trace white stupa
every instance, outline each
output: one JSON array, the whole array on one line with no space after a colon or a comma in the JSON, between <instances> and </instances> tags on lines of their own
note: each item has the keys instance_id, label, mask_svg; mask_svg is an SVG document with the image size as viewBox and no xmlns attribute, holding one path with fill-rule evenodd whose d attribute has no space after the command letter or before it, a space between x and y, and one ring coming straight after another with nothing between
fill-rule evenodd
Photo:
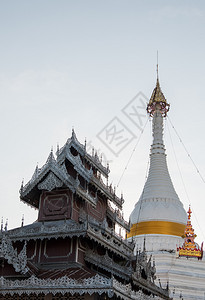
<instances>
[{"instance_id":1,"label":"white stupa","mask_svg":"<svg viewBox=\"0 0 205 300\"><path fill-rule=\"evenodd\" d=\"M163 119L169 110L169 106L161 90L158 77L157 82L147 107L147 111L152 118L153 132L153 142L151 148L149 174L141 195L130 216L131 229L127 236L129 240L132 239L136 242L135 252L143 248L144 238L146 241L146 251L155 257L158 277L164 285L169 282L171 292L171 296L175 299L179 299L180 295L184 299L205 299L205 261L199 260L190 256L189 258L179 257L177 249L183 247L185 230L187 222L187 214L175 190L168 171L164 142L163 141Z\"/></svg>"}]
</instances>

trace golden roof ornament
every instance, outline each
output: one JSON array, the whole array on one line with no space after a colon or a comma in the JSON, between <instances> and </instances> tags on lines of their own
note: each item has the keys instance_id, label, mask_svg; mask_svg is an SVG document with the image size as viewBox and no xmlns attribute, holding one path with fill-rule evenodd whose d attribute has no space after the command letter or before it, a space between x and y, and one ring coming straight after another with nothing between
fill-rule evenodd
<instances>
[{"instance_id":1,"label":"golden roof ornament","mask_svg":"<svg viewBox=\"0 0 205 300\"><path fill-rule=\"evenodd\" d=\"M163 117L166 117L167 113L169 110L170 104L168 104L163 93L162 94L161 88L159 83L158 72L158 63L157 66L157 79L156 86L153 91L149 102L147 108L147 112L151 115L149 116L153 116L157 108L160 112L161 112Z\"/></svg>"},{"instance_id":2,"label":"golden roof ornament","mask_svg":"<svg viewBox=\"0 0 205 300\"><path fill-rule=\"evenodd\" d=\"M203 255L203 242L200 249L198 244L194 241L197 235L194 232L194 230L191 223L191 214L192 212L190 207L189 205L189 209L187 213L188 215L188 219L187 224L185 229L184 238L184 242L182 247L177 248L177 251L180 258L180 256L191 257L197 257L198 259L202 259Z\"/></svg>"}]
</instances>

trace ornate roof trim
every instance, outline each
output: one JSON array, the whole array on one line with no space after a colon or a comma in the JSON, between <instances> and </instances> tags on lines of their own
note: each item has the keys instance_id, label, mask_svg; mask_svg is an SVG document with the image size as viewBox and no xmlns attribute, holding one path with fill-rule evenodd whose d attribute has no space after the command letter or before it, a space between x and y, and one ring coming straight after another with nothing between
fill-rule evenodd
<instances>
[{"instance_id":1,"label":"ornate roof trim","mask_svg":"<svg viewBox=\"0 0 205 300\"><path fill-rule=\"evenodd\" d=\"M114 262L112 258L110 258L107 252L107 250L105 255L99 255L95 252L91 250L87 250L85 254L85 260L92 264L93 264L109 272L126 280L129 280L130 277L132 272L132 267L130 267L122 266Z\"/></svg>"},{"instance_id":2,"label":"ornate roof trim","mask_svg":"<svg viewBox=\"0 0 205 300\"><path fill-rule=\"evenodd\" d=\"M86 201L95 207L96 207L96 206L98 199L97 197L92 197L90 193L89 195L88 189L87 191L82 189L80 186L79 186L76 191L77 195L81 197L82 199L86 199Z\"/></svg>"},{"instance_id":3,"label":"ornate roof trim","mask_svg":"<svg viewBox=\"0 0 205 300\"><path fill-rule=\"evenodd\" d=\"M141 291L136 291L132 290L131 283L126 285L119 282L114 278L109 279L97 274L95 276L85 279L78 280L69 278L66 276L56 279L39 279L33 275L29 278L24 280L10 280L0 276L0 294L4 295L9 294L13 296L14 294L21 295L25 293L27 295L33 294L38 295L42 293L46 295L51 292L54 296L58 293L65 295L66 293L70 293L72 295L77 294L81 295L86 294L92 295L92 294L96 293L100 295L106 293L110 299L114 294L118 297L123 300L131 300L129 299L137 300L141 299L148 300L153 300L153 295L147 296ZM156 300L161 299L160 297L155 297Z\"/></svg>"},{"instance_id":4,"label":"ornate roof trim","mask_svg":"<svg viewBox=\"0 0 205 300\"><path fill-rule=\"evenodd\" d=\"M35 186L37 186L46 175L48 176L49 172L53 173L51 180L52 179L52 185L51 181L48 187L50 191L51 185L54 187L53 188L57 187L56 184L59 185L61 181L63 183L74 192L77 184L76 180L71 177L67 172L65 165L59 165L56 161L52 153L53 152L51 152L45 164L42 168L38 168L36 167L35 171L30 181L24 186L22 184L20 191L20 198L23 200L31 191ZM45 183L45 181L49 181L49 177L48 179L45 178L43 182ZM40 185L40 189L42 189L42 185Z\"/></svg>"},{"instance_id":5,"label":"ornate roof trim","mask_svg":"<svg viewBox=\"0 0 205 300\"><path fill-rule=\"evenodd\" d=\"M8 231L7 230L7 235L11 240L16 241L24 241L35 240L39 239L42 240L46 238L47 239L55 238L55 239L68 237L72 238L73 236L77 236L77 237L86 235L87 225L86 223L80 224L76 223L70 224L72 223L66 223L58 225L52 225L48 222L44 223L41 223L40 226L32 226L34 227L28 226L22 227Z\"/></svg>"},{"instance_id":6,"label":"ornate roof trim","mask_svg":"<svg viewBox=\"0 0 205 300\"><path fill-rule=\"evenodd\" d=\"M169 299L169 295L168 290L164 289L161 288L156 285L150 281L148 281L142 278L136 277L136 276L135 272L132 276L133 282L138 286L143 289L149 290L151 292L156 295L160 297L159 299ZM157 299L156 297L155 299Z\"/></svg>"},{"instance_id":7,"label":"ornate roof trim","mask_svg":"<svg viewBox=\"0 0 205 300\"><path fill-rule=\"evenodd\" d=\"M129 244L128 240L124 240L116 235L116 234L107 228L103 229L103 234L101 229L96 227L94 227L89 224L88 223L88 227L87 234L90 239L96 241L100 244L106 248L113 250L119 255L124 258L128 258L132 254L134 246L134 244Z\"/></svg>"},{"instance_id":8,"label":"ornate roof trim","mask_svg":"<svg viewBox=\"0 0 205 300\"><path fill-rule=\"evenodd\" d=\"M1 241L0 248L0 257L1 257L5 258L8 262L8 264L11 264L14 268L16 272L21 272L19 273L26 274L29 270L27 266L26 267L27 263L26 246L26 241L24 244L23 248L19 254L17 253L17 249L14 249L12 242L8 235L6 235L4 234Z\"/></svg>"},{"instance_id":9,"label":"ornate roof trim","mask_svg":"<svg viewBox=\"0 0 205 300\"><path fill-rule=\"evenodd\" d=\"M104 184L104 182L99 177L99 179L97 178L93 175L91 179L91 182L100 189L101 193L104 193L104 195L118 207L121 209L124 202L124 199L121 197L120 199L115 193L115 189L113 189L111 185L109 186Z\"/></svg>"},{"instance_id":10,"label":"ornate roof trim","mask_svg":"<svg viewBox=\"0 0 205 300\"><path fill-rule=\"evenodd\" d=\"M92 156L88 153L86 151L85 156L86 160L90 162L93 165L107 178L110 171L108 167L103 166L102 163L101 163L99 158L98 155L94 154L96 155Z\"/></svg>"},{"instance_id":11,"label":"ornate roof trim","mask_svg":"<svg viewBox=\"0 0 205 300\"><path fill-rule=\"evenodd\" d=\"M65 158L66 158L71 162L74 167L75 170L89 182L90 182L90 178L92 177L93 173L92 169L89 170L85 168L83 164L79 154L77 156L73 156L70 150L70 145L66 145L65 147L65 151L62 152L57 158L57 162L59 165L63 163L64 163Z\"/></svg>"},{"instance_id":12,"label":"ornate roof trim","mask_svg":"<svg viewBox=\"0 0 205 300\"><path fill-rule=\"evenodd\" d=\"M99 157L96 155L92 156L86 152L86 146L80 143L77 138L75 133L73 129L71 138L68 139L66 143L61 149L57 151L57 161L61 161L65 158L65 154L69 148L71 148L73 145L73 148L79 152L81 156L85 158L88 161L106 177L108 177L109 171L110 170L106 167L104 167L100 161Z\"/></svg>"},{"instance_id":13,"label":"ornate roof trim","mask_svg":"<svg viewBox=\"0 0 205 300\"><path fill-rule=\"evenodd\" d=\"M38 189L40 190L44 190L51 191L55 188L57 188L62 187L63 183L62 181L57 178L54 174L50 172L44 181L38 184Z\"/></svg>"},{"instance_id":14,"label":"ornate roof trim","mask_svg":"<svg viewBox=\"0 0 205 300\"><path fill-rule=\"evenodd\" d=\"M79 186L80 183L77 177L76 179L69 175L66 169L64 159L66 158L73 164L74 168L77 172L79 174L89 182L93 182L114 204L121 208L124 201L122 198L117 197L113 189L105 185L102 180L97 179L93 174L93 169L87 170L84 166L79 155L73 157L69 147L64 154L63 162L64 163L60 164L61 160L55 160L54 156L52 151L51 151L45 164L40 168L37 166L31 179L24 187L22 184L20 191L20 196L21 200L25 201L29 193L36 187L40 190L43 189L50 191L56 188L63 186L63 184L70 189L73 193L76 192L80 196L91 204L96 205L98 199L93 197ZM28 203L33 207L38 208L38 206L32 203Z\"/></svg>"},{"instance_id":15,"label":"ornate roof trim","mask_svg":"<svg viewBox=\"0 0 205 300\"><path fill-rule=\"evenodd\" d=\"M108 201L107 213L109 217L120 225L124 227L123 228L127 230L128 231L130 231L130 224L124 219L122 214L121 214L120 210L115 209L114 210L111 206L109 202Z\"/></svg>"},{"instance_id":16,"label":"ornate roof trim","mask_svg":"<svg viewBox=\"0 0 205 300\"><path fill-rule=\"evenodd\" d=\"M82 224L72 222L66 222L62 224L55 225L50 223L51 222L41 223L39 221L39 226L27 226L7 231L7 236L13 241L25 241L41 239L39 240L55 238L54 239L70 237L76 236L78 237L87 235L90 239L94 240L106 248L117 253L122 257L126 258L132 254L134 246L134 244L131 244L128 240L120 238L115 232L105 227L104 222L100 228L97 224L93 224L94 220L83 220ZM1 238L1 232L0 235Z\"/></svg>"},{"instance_id":17,"label":"ornate roof trim","mask_svg":"<svg viewBox=\"0 0 205 300\"><path fill-rule=\"evenodd\" d=\"M85 293L91 294L96 293L101 294L105 292L111 295L112 291L112 280L101 276L97 274L93 277L79 280L70 278L66 276L56 279L40 279L33 275L29 278L24 280L9 280L2 277L0 279L0 293L4 295L8 293L13 296L16 292L19 296L25 293L29 295L33 293L38 295L38 294L42 293L46 295L51 292L54 295L58 293L64 294L69 293L72 295L77 294L81 295Z\"/></svg>"}]
</instances>

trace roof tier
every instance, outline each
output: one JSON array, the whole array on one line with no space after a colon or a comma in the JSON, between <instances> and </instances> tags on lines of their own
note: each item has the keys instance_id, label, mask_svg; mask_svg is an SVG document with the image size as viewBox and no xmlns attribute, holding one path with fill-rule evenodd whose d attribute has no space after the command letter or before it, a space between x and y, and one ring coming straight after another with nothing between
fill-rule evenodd
<instances>
[{"instance_id":1,"label":"roof tier","mask_svg":"<svg viewBox=\"0 0 205 300\"><path fill-rule=\"evenodd\" d=\"M103 182L101 175L108 177L109 169L102 165L97 155L93 157L87 153L85 148L78 140L73 130L72 136L61 149L57 151L57 158L54 157L53 151L51 151L45 164L40 168L37 166L31 179L24 187L22 183L20 191L20 199L35 208L39 209L39 204L40 196L43 190L51 191L55 189L64 188L69 188L74 193L83 198L92 205L96 206L96 197L89 193L87 188L88 184L95 186L95 189L121 209L124 201L122 197L117 196L114 189ZM67 164L68 161L73 171L73 175L69 170L70 167ZM80 180L80 176L84 180L85 184L83 186Z\"/></svg>"}]
</instances>

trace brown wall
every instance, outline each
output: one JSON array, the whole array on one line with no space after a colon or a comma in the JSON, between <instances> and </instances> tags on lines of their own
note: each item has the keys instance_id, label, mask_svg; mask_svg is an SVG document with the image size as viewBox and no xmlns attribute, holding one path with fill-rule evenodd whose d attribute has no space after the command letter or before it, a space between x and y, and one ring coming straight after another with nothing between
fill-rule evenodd
<instances>
[{"instance_id":1,"label":"brown wall","mask_svg":"<svg viewBox=\"0 0 205 300\"><path fill-rule=\"evenodd\" d=\"M71 217L71 208L72 192L67 189L63 189L65 190L46 192L47 191L42 192L40 199L39 212L38 221L57 220L63 219L67 219Z\"/></svg>"}]
</instances>

